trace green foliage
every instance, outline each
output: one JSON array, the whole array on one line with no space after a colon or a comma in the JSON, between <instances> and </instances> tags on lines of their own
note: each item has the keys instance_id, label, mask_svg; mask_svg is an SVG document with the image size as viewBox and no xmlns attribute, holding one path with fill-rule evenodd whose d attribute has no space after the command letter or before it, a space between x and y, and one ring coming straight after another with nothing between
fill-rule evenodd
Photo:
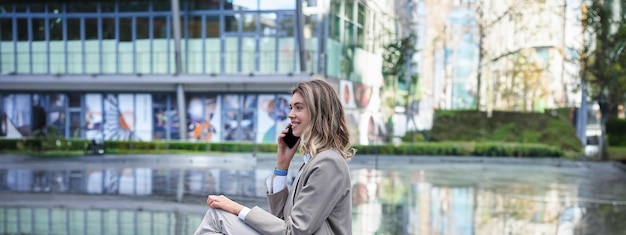
<instances>
[{"instance_id":1,"label":"green foliage","mask_svg":"<svg viewBox=\"0 0 626 235\"><path fill-rule=\"evenodd\" d=\"M626 162L626 146L610 146L608 147L609 159L612 160L619 160L624 162L625 164Z\"/></svg>"},{"instance_id":2,"label":"green foliage","mask_svg":"<svg viewBox=\"0 0 626 235\"><path fill-rule=\"evenodd\" d=\"M427 140L428 133L424 131L420 131L418 132L407 132L402 138L402 142L406 143L423 142Z\"/></svg>"},{"instance_id":3,"label":"green foliage","mask_svg":"<svg viewBox=\"0 0 626 235\"><path fill-rule=\"evenodd\" d=\"M626 83L626 47L626 14L616 15L615 16L612 1L591 1L588 6L583 4L583 28L586 34L591 35L591 40L586 40L582 53L581 61L583 62L583 79L589 83L590 87L590 95L596 99L602 95L606 100L609 106L609 110L616 110L617 105L625 101Z\"/></svg>"},{"instance_id":4,"label":"green foliage","mask_svg":"<svg viewBox=\"0 0 626 235\"><path fill-rule=\"evenodd\" d=\"M517 143L497 142L486 142L482 143L470 142L430 142L426 143L422 143L402 144L398 146L388 145L372 145L364 146L358 145L353 147L359 150L357 154L386 155L414 155L437 156L479 156L500 157L504 156L523 157L557 157L564 156L563 152L557 148L542 144Z\"/></svg>"},{"instance_id":5,"label":"green foliage","mask_svg":"<svg viewBox=\"0 0 626 235\"><path fill-rule=\"evenodd\" d=\"M572 152L582 154L582 145L576 136L575 128L570 122L561 116L552 112L546 113L494 112L492 117L488 118L485 112L469 111L436 111L434 123L432 130L432 139L435 141L456 141L484 143L496 142L532 144L543 144L551 146L564 152ZM520 153L513 151L508 147L504 150L493 150L504 148L488 145L491 147L478 146L477 154L485 154L490 155L491 152L511 152L516 156L522 153L526 154L526 150Z\"/></svg>"},{"instance_id":6,"label":"green foliage","mask_svg":"<svg viewBox=\"0 0 626 235\"><path fill-rule=\"evenodd\" d=\"M383 75L388 75L400 77L403 77L405 70L405 64L413 58L413 54L417 51L415 47L417 39L417 35L412 34L408 36L392 42L384 46L383 55L382 53L383 61L383 67L382 69Z\"/></svg>"},{"instance_id":7,"label":"green foliage","mask_svg":"<svg viewBox=\"0 0 626 235\"><path fill-rule=\"evenodd\" d=\"M565 154L556 148L540 144L513 143L499 142L480 143L472 142L423 142L396 146L390 144L384 145L371 145L367 146L359 145L353 146L358 150L357 154L394 155L457 156L508 156L531 157L552 157L561 156ZM110 154L150 154L220 152L271 153L276 153L276 144L235 143L215 143L183 142L177 141L168 143L161 141L142 142L120 141L105 141L105 153ZM43 143L39 140L33 139L0 139L0 153L18 153L38 156L59 157L78 156L86 153L84 149L87 142L83 140L68 140L66 145L41 151L34 151L31 147Z\"/></svg>"},{"instance_id":8,"label":"green foliage","mask_svg":"<svg viewBox=\"0 0 626 235\"><path fill-rule=\"evenodd\" d=\"M606 124L606 128L608 139L608 145L613 146L625 146L626 148L626 120L624 119L609 119Z\"/></svg>"}]
</instances>

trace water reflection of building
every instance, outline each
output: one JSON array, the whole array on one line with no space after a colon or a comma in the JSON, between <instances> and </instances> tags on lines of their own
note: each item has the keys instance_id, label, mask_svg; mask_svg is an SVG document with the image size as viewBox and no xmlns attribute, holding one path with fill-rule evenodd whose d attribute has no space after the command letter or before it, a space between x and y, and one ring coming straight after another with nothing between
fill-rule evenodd
<instances>
[{"instance_id":1,"label":"water reflection of building","mask_svg":"<svg viewBox=\"0 0 626 235\"><path fill-rule=\"evenodd\" d=\"M623 181L623 172L606 173L608 169L589 174L588 169L555 167L548 170L529 170L528 166L518 166L514 168L476 166L476 164L465 166L446 164L435 166L416 165L383 168L352 166L353 234L554 234L557 230L563 234L619 234L626 226L622 222L626 215L626 203L622 199L626 191ZM257 200L260 207L265 205L265 177L271 173L271 168L250 166L245 168L232 168L246 164L216 164L226 159L219 159L209 165L195 159L187 168L175 169L170 166L163 167L127 166L118 167L114 166L92 167L70 169L56 164L48 164L38 169L22 166L10 166L0 167L0 199L7 193L17 192L26 195L57 195L61 198L74 196L93 197L120 195L116 200L165 198L173 202L181 181L186 198L201 198L191 207L199 208L207 194L220 194ZM30 207L17 209L7 200L0 200L0 233L15 234L18 212L25 218L30 218ZM118 211L104 210L71 211L72 207L65 209L43 209L45 215L51 210L54 215L61 216L68 214L82 218L85 212L92 219L97 220L99 213L117 217ZM45 225L32 224L30 219L23 219L23 228L35 227L39 229ZM149 216L132 210L119 212L125 216ZM166 214L170 217L185 219L184 215ZM71 226L81 226L83 221L70 222ZM190 216L189 223L197 224L196 217ZM37 221L45 221L46 216L37 216ZM104 224L116 222L105 218ZM95 231L102 226L98 219ZM148 211L160 206L144 207ZM53 220L66 223L66 219ZM4 231L4 224L11 227ZM37 212L41 208L31 208Z\"/></svg>"},{"instance_id":2,"label":"water reflection of building","mask_svg":"<svg viewBox=\"0 0 626 235\"><path fill-rule=\"evenodd\" d=\"M222 194L255 197L263 197L265 193L264 189L260 190L266 176L270 174L269 170L265 171L261 170L195 169L182 171L175 169L127 168L107 168L109 169L63 170L59 171L51 170L13 169L0 171L0 190L23 192L64 193L99 194L128 195L174 195L177 189L179 173L183 172L184 176L183 184L185 194L190 195L205 196L209 194Z\"/></svg>"}]
</instances>

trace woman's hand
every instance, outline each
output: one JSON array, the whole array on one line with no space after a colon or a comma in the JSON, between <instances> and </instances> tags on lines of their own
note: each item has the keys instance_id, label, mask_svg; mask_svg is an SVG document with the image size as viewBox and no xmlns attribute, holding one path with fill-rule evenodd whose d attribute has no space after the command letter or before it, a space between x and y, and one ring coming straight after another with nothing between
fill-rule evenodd
<instances>
[{"instance_id":1,"label":"woman's hand","mask_svg":"<svg viewBox=\"0 0 626 235\"><path fill-rule=\"evenodd\" d=\"M221 209L228 212L237 215L241 212L240 211L245 207L240 204L235 202L223 195L209 195L207 199L207 205L212 208L217 209Z\"/></svg>"},{"instance_id":2,"label":"woman's hand","mask_svg":"<svg viewBox=\"0 0 626 235\"><path fill-rule=\"evenodd\" d=\"M284 143L283 138L287 135L289 128L291 125L291 123L289 123L286 128L283 129L280 134L277 141L277 161L276 168L281 169L288 169L293 158L297 150L300 143L300 139L297 141L293 148L289 148L285 142Z\"/></svg>"}]
</instances>

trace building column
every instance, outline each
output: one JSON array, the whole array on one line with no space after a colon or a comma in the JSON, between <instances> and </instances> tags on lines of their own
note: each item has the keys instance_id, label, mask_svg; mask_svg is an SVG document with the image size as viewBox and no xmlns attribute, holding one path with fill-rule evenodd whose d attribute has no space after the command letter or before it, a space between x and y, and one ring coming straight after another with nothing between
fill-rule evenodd
<instances>
[{"instance_id":1,"label":"building column","mask_svg":"<svg viewBox=\"0 0 626 235\"><path fill-rule=\"evenodd\" d=\"M179 76L182 72L181 42L181 36L180 13L179 0L171 0L172 14L172 22L174 38L175 52L175 76ZM176 85L177 95L177 103L179 119L179 126L180 140L186 140L187 126L186 113L185 100L185 96L183 86L184 85L180 83Z\"/></svg>"}]
</instances>

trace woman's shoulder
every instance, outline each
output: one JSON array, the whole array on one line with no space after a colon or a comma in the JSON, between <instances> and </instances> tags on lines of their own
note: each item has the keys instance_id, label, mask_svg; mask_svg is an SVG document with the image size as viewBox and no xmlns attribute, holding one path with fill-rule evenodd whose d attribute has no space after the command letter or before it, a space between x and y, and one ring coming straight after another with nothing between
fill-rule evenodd
<instances>
[{"instance_id":1,"label":"woman's shoulder","mask_svg":"<svg viewBox=\"0 0 626 235\"><path fill-rule=\"evenodd\" d=\"M343 158L339 151L335 149L327 149L318 153L316 157L330 158L334 158L338 157L342 159L344 159Z\"/></svg>"},{"instance_id":2,"label":"woman's shoulder","mask_svg":"<svg viewBox=\"0 0 626 235\"><path fill-rule=\"evenodd\" d=\"M319 162L325 162L342 163L346 163L346 161L337 149L328 149L320 152L314 157L315 160Z\"/></svg>"}]
</instances>

